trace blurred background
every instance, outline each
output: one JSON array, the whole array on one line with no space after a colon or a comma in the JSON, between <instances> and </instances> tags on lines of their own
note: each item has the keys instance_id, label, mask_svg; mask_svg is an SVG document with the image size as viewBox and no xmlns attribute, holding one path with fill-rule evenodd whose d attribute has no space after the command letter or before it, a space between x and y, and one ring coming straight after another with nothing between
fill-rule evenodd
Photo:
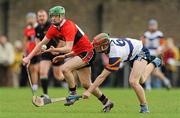
<instances>
[{"instance_id":1,"label":"blurred background","mask_svg":"<svg viewBox=\"0 0 180 118\"><path fill-rule=\"evenodd\" d=\"M66 10L66 17L74 21L89 37L92 41L93 36L101 32L105 32L109 33L111 37L130 37L138 39L141 39L144 34L148 29L148 23L150 19L155 19L158 23L158 28L164 35L166 41L169 37L174 43L174 47L179 50L180 44L180 0L28 0L0 0L0 40L2 40L0 45L3 45L3 40L5 40L9 43L8 50L0 50L0 86L15 87L23 87L28 85L26 72L22 69L21 60L25 46L22 44L24 35L23 31L26 26L26 15L30 12L36 13L39 9L43 9L47 10L52 7L58 5L64 6ZM180 75L179 52L176 50L171 56L167 55L164 59L173 59L173 64L168 62L161 69L164 74L170 81L173 87L180 87ZM110 87L129 87L128 82L128 77L130 69L129 64L124 64L118 73L113 74L104 82L103 86ZM107 62L107 58L102 55L98 54L96 59L94 63L97 66L92 67L92 79L94 80L97 75L103 70L103 65ZM151 77L151 83L152 88L160 88L164 86L162 81L161 81L156 77ZM62 87L63 86L61 82L55 80L50 69L49 75L50 77L50 86Z\"/></svg>"}]
</instances>

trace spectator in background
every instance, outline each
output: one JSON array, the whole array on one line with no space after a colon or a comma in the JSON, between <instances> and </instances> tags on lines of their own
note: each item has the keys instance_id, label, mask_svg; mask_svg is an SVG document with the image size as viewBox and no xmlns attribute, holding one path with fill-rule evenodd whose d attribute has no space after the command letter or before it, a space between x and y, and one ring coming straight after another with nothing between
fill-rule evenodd
<instances>
[{"instance_id":1,"label":"spectator in background","mask_svg":"<svg viewBox=\"0 0 180 118\"><path fill-rule=\"evenodd\" d=\"M32 12L29 12L26 16L26 27L24 29L24 35L23 44L25 47L24 46L24 51L25 55L27 55L32 51L35 46L36 43L35 38L36 33L35 32L35 28L37 27L38 23L37 24L36 14ZM30 62L29 69L31 75L32 81L32 85L33 83L32 88L35 92L36 91L38 87L38 78L39 74L38 76L39 70L39 58L37 54L36 56L32 58ZM27 82L27 76L26 67L25 67L22 65L20 84L22 86L26 86Z\"/></svg>"},{"instance_id":2,"label":"spectator in background","mask_svg":"<svg viewBox=\"0 0 180 118\"><path fill-rule=\"evenodd\" d=\"M162 32L158 30L158 23L155 19L151 19L150 21L149 19L148 27L148 31L145 32L143 38L142 36L142 40L143 42L145 47L149 49L151 55L154 56L161 56L164 46L163 47L165 40ZM160 68L156 68L152 73L152 75L154 75L158 77L158 79L159 79L164 83L165 87L169 89L170 87L171 89L171 85L169 79L166 77L164 75L161 71ZM146 89L151 90L151 78L147 80L145 84ZM152 79L156 80L153 84L157 87L161 86L160 81L158 81L154 76Z\"/></svg>"},{"instance_id":3,"label":"spectator in background","mask_svg":"<svg viewBox=\"0 0 180 118\"><path fill-rule=\"evenodd\" d=\"M15 60L13 64L11 66L12 73L13 79L13 86L15 87L19 87L19 81L20 67L22 60L21 62L23 55L23 46L21 41L20 40L16 40L14 43L14 48L15 56Z\"/></svg>"},{"instance_id":4,"label":"spectator in background","mask_svg":"<svg viewBox=\"0 0 180 118\"><path fill-rule=\"evenodd\" d=\"M167 38L166 44L165 47L163 54L164 66L164 72L167 77L171 79L171 83L174 85L176 85L177 80L176 71L177 73L177 68L176 63L179 59L179 51L177 47L176 47L172 38Z\"/></svg>"},{"instance_id":5,"label":"spectator in background","mask_svg":"<svg viewBox=\"0 0 180 118\"><path fill-rule=\"evenodd\" d=\"M0 86L12 86L11 72L10 67L12 63L13 65L14 59L14 50L13 45L9 42L8 41L7 37L3 35L1 36L0 37Z\"/></svg>"},{"instance_id":6,"label":"spectator in background","mask_svg":"<svg viewBox=\"0 0 180 118\"><path fill-rule=\"evenodd\" d=\"M180 57L180 53L178 48L174 43L174 42L173 38L167 38L168 41L166 42L170 44L170 46L172 49L175 55L175 61L179 61Z\"/></svg>"},{"instance_id":7,"label":"spectator in background","mask_svg":"<svg viewBox=\"0 0 180 118\"><path fill-rule=\"evenodd\" d=\"M57 63L52 63L52 59L58 55L60 54L53 54L49 52L46 53L41 53L43 54L39 55L40 59L39 61L40 61L39 65L40 71L40 78L43 91L43 95L41 97L49 98L48 97L48 86L50 78L48 75L51 66L52 66L54 77L58 80L64 80L64 76L61 70L61 65L65 62L61 61ZM38 9L37 16L38 25L35 29L36 33L36 40L39 42L43 39L46 34L46 33L51 25L51 23L52 22L48 21L48 15L46 11L42 9L40 9L39 11ZM65 42L63 41L59 41L55 39L54 40L50 40L49 43L46 44L48 50L51 46L56 47L60 47L64 46Z\"/></svg>"}]
</instances>

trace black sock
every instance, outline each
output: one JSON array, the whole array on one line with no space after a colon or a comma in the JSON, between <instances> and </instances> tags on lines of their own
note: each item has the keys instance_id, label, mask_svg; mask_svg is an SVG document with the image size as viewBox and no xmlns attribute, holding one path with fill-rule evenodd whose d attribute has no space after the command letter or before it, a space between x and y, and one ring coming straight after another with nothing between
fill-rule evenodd
<instances>
[{"instance_id":1,"label":"black sock","mask_svg":"<svg viewBox=\"0 0 180 118\"><path fill-rule=\"evenodd\" d=\"M145 102L144 104L140 104L140 107L144 107L148 105L146 104Z\"/></svg>"},{"instance_id":2,"label":"black sock","mask_svg":"<svg viewBox=\"0 0 180 118\"><path fill-rule=\"evenodd\" d=\"M102 103L104 105L107 103L108 99L103 93L100 98L98 98Z\"/></svg>"},{"instance_id":3,"label":"black sock","mask_svg":"<svg viewBox=\"0 0 180 118\"><path fill-rule=\"evenodd\" d=\"M145 83L140 84L142 83L139 84L144 88L145 88Z\"/></svg>"},{"instance_id":4,"label":"black sock","mask_svg":"<svg viewBox=\"0 0 180 118\"><path fill-rule=\"evenodd\" d=\"M41 78L41 82L43 91L44 94L48 94L48 79L46 78Z\"/></svg>"},{"instance_id":5,"label":"black sock","mask_svg":"<svg viewBox=\"0 0 180 118\"><path fill-rule=\"evenodd\" d=\"M75 95L76 93L76 86L73 88L69 88L70 95Z\"/></svg>"}]
</instances>

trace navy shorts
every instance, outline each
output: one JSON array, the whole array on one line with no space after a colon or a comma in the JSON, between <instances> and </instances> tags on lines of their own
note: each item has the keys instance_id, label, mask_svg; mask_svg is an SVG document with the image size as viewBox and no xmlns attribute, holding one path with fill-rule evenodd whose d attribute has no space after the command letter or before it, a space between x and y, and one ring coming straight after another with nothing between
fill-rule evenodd
<instances>
[{"instance_id":1,"label":"navy shorts","mask_svg":"<svg viewBox=\"0 0 180 118\"><path fill-rule=\"evenodd\" d=\"M139 54L136 55L134 59L130 61L131 68L132 66L133 68L133 64L135 60L140 60L144 59L145 60L149 63L151 62L151 56L149 50L147 48L143 47Z\"/></svg>"}]
</instances>

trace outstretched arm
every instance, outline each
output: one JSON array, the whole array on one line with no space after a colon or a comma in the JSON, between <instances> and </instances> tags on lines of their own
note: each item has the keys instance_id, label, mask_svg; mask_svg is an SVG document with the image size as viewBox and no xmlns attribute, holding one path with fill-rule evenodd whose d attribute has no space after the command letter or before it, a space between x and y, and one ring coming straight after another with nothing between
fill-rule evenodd
<instances>
[{"instance_id":1,"label":"outstretched arm","mask_svg":"<svg viewBox=\"0 0 180 118\"><path fill-rule=\"evenodd\" d=\"M111 72L106 69L104 69L101 74L97 77L93 84L89 87L90 88L83 93L83 98L86 99L87 99L94 90L102 84L102 83L107 77Z\"/></svg>"}]
</instances>

